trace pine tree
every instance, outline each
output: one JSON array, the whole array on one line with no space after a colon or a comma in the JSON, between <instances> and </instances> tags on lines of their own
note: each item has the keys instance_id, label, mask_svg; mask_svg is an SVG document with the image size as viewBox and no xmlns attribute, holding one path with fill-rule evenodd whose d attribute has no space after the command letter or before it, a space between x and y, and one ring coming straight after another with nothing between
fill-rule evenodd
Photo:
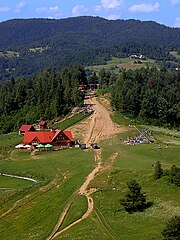
<instances>
[{"instance_id":1,"label":"pine tree","mask_svg":"<svg viewBox=\"0 0 180 240\"><path fill-rule=\"evenodd\" d=\"M143 211L145 209L146 205L146 197L141 191L141 187L137 181L135 180L131 180L131 181L127 183L128 190L126 194L125 193L125 198L121 199L120 201L121 205L125 208L126 211L130 213L139 211Z\"/></svg>"}]
</instances>

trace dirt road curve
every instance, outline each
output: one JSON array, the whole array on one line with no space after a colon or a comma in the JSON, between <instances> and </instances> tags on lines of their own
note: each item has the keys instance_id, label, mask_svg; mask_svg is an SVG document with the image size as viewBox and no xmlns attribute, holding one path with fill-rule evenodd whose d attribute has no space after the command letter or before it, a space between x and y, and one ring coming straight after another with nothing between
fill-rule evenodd
<instances>
[{"instance_id":1,"label":"dirt road curve","mask_svg":"<svg viewBox=\"0 0 180 240\"><path fill-rule=\"evenodd\" d=\"M93 141L98 142L103 139L108 138L115 134L125 131L126 129L123 127L118 126L112 122L110 116L109 112L106 107L99 103L94 96L93 98L85 100L85 104L91 105L91 107L94 111L92 115L89 118L73 127L69 128L74 134L76 138L80 134L82 141L88 145ZM81 221L89 216L92 212L94 208L94 203L91 194L97 190L93 189L88 189L89 184L95 177L99 172L106 170L112 166L118 154L115 153L110 157L108 165L104 166L101 165L101 149L97 149L99 150L95 150L95 154L94 158L96 166L93 171L87 176L86 180L83 184L78 191L78 195L86 195L88 203L88 208L86 212L82 217L65 228L59 231L59 229L71 205L72 201L68 203L66 207L62 213L56 226L51 234L47 239L48 240L54 239L62 233L80 222ZM104 104L108 104L107 100Z\"/></svg>"}]
</instances>

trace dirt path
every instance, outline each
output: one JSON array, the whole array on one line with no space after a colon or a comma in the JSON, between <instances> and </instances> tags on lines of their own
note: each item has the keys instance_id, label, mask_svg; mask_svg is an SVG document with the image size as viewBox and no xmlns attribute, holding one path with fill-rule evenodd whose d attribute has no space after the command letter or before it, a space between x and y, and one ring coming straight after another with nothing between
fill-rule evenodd
<instances>
[{"instance_id":1,"label":"dirt path","mask_svg":"<svg viewBox=\"0 0 180 240\"><path fill-rule=\"evenodd\" d=\"M85 100L85 104L89 104L94 111L92 115L86 120L75 126L70 128L76 137L80 132L82 141L89 145L93 141L98 142L103 139L106 139L110 137L115 134L120 133L127 130L123 127L118 126L112 122L110 116L109 112L102 104L97 101L95 97ZM59 230L59 229L63 222L73 201L73 200L69 201L66 207L62 213L57 224L54 229L50 235L47 239L48 240L54 239L62 233L77 224L81 221L89 216L92 212L94 208L94 202L91 194L97 190L95 189L91 189L87 190L90 183L95 177L99 172L107 170L111 168L115 160L118 155L119 154L115 153L111 156L107 165L102 167L101 154L102 149L97 149L99 150L95 150L95 154L94 158L96 165L93 171L87 176L86 181L82 185L78 191L78 195L85 195L87 199L88 203L88 208L85 214L81 218L64 228L65 229Z\"/></svg>"},{"instance_id":2,"label":"dirt path","mask_svg":"<svg viewBox=\"0 0 180 240\"><path fill-rule=\"evenodd\" d=\"M108 106L107 101L103 104L106 106L104 106L99 102L97 101L96 97L92 97L94 98L84 100L86 105L91 105L91 107L94 111L94 112L89 118L84 121L83 121L75 126L69 128L69 130L72 130L75 136L80 137L84 143L88 144L92 141L94 141L98 142L103 139L106 139L110 137L115 134L123 132L127 129L126 128L122 126L116 125L118 124L113 123L110 117L110 113L106 108L107 104Z\"/></svg>"},{"instance_id":3,"label":"dirt path","mask_svg":"<svg viewBox=\"0 0 180 240\"><path fill-rule=\"evenodd\" d=\"M94 208L94 202L92 197L91 196L92 193L96 191L96 189L91 189L87 190L89 184L94 178L96 174L100 171L101 167L101 163L99 162L93 171L87 176L86 180L83 184L78 191L78 194L81 195L85 195L87 199L88 205L87 211L85 213L81 218L69 225L63 229L59 231L52 231L55 233L50 235L52 236L47 240L54 239L62 233L69 229L80 222L88 217L92 212ZM68 205L61 215L60 220L59 218L58 226L57 224L56 228L59 228L61 225L66 216L67 213L70 208L72 202L69 202ZM95 156L96 158L96 155Z\"/></svg>"}]
</instances>

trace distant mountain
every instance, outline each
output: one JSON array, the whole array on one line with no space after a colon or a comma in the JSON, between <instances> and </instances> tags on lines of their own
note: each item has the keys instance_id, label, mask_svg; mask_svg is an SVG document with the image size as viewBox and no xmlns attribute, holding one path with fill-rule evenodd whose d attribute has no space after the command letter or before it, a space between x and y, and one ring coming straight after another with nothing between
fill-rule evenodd
<instances>
[{"instance_id":1,"label":"distant mountain","mask_svg":"<svg viewBox=\"0 0 180 240\"><path fill-rule=\"evenodd\" d=\"M16 76L23 75L31 75L35 72L46 67L53 67L58 69L63 66L70 65L76 62L83 64L89 64L98 63L98 61L102 61L111 56L113 52L118 52L125 55L131 53L136 49L148 49L151 45L160 47L160 52L164 54L167 47L176 48L180 48L180 28L172 28L150 21L143 22L136 20L109 20L98 17L76 17L72 18L62 19L57 20L53 19L16 19L3 22L0 23L0 79L8 78L12 74Z\"/></svg>"}]
</instances>

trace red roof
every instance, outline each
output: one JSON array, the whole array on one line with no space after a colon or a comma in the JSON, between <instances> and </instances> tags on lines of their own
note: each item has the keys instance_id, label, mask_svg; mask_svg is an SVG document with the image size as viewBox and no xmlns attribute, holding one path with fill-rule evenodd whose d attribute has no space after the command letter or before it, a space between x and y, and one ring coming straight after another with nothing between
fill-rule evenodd
<instances>
[{"instance_id":1,"label":"red roof","mask_svg":"<svg viewBox=\"0 0 180 240\"><path fill-rule=\"evenodd\" d=\"M69 140L73 141L72 132L70 131L63 131L63 132L69 139Z\"/></svg>"},{"instance_id":2,"label":"red roof","mask_svg":"<svg viewBox=\"0 0 180 240\"><path fill-rule=\"evenodd\" d=\"M42 120L41 122L40 120L40 125L46 125L46 122Z\"/></svg>"},{"instance_id":3,"label":"red roof","mask_svg":"<svg viewBox=\"0 0 180 240\"><path fill-rule=\"evenodd\" d=\"M31 125L22 125L19 130L19 131L28 132L30 129L31 131L31 127L34 131L35 130L33 126Z\"/></svg>"},{"instance_id":4,"label":"red roof","mask_svg":"<svg viewBox=\"0 0 180 240\"><path fill-rule=\"evenodd\" d=\"M33 132L26 132L24 136L23 142L26 143L30 143L34 141L36 141L43 144L44 143L52 143L57 136L58 136L61 131L62 133L62 131L57 129L58 130L53 131L49 131L37 132L39 131ZM71 131L64 131L63 132L67 137L66 142L70 142L73 141L72 135Z\"/></svg>"}]
</instances>

